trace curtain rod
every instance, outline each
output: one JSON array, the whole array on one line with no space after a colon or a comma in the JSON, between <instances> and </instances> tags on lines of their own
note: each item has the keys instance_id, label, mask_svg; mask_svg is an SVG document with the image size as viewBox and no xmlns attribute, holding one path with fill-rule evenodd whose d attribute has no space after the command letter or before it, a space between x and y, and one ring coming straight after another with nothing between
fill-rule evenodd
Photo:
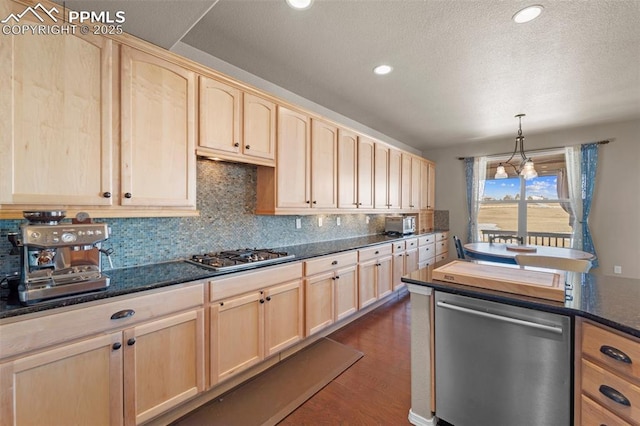
<instances>
[{"instance_id":1,"label":"curtain rod","mask_svg":"<svg viewBox=\"0 0 640 426\"><path fill-rule=\"evenodd\" d=\"M550 150L564 148L566 147L551 147L549 148L543 148L543 149L527 151L528 152L537 152ZM609 144L612 140L603 140L595 142L590 142L595 144L602 145ZM467 158L474 158L472 157L457 157L458 160L464 160ZM498 154L493 154L496 155L500 155Z\"/></svg>"}]
</instances>

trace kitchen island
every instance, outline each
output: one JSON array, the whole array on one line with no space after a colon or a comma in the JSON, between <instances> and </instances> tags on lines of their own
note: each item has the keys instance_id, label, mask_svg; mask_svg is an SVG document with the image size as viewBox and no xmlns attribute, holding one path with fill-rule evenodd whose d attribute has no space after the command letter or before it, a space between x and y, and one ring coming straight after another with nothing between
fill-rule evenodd
<instances>
[{"instance_id":1,"label":"kitchen island","mask_svg":"<svg viewBox=\"0 0 640 426\"><path fill-rule=\"evenodd\" d=\"M431 269L425 268L414 272L403 278L411 291L412 315L412 409L409 417L413 424L435 424L433 413L437 416L437 395L431 379L435 371L434 354L434 305L433 291L546 312L570 317L574 328L572 335L574 353L572 369L574 380L574 424L588 423L587 419L605 424L637 424L640 420L638 409L633 409L640 382L640 371L637 366L640 358L640 280L578 273L566 273L565 301L559 302L431 279ZM609 392L608 388L616 388L631 401L627 407L624 400ZM627 356L637 359L633 362L619 362ZM519 268L516 266L502 265L507 268Z\"/></svg>"}]
</instances>

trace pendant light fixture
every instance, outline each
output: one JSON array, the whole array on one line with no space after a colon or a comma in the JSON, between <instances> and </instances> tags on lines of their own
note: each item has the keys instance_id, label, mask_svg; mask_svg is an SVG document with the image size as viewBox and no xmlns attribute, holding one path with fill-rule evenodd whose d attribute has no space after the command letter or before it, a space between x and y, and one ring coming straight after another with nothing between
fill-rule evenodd
<instances>
[{"instance_id":1,"label":"pendant light fixture","mask_svg":"<svg viewBox=\"0 0 640 426\"><path fill-rule=\"evenodd\" d=\"M517 174L522 176L527 180L535 178L539 175L538 174L535 169L533 161L525 155L524 148L524 136L522 135L521 120L526 114L518 114L514 116L519 119L519 124L518 135L515 139L516 143L513 152L507 161L498 165L495 176L495 179L504 179L509 177L505 169L505 165L508 165L514 169ZM515 166L512 162L517 152L519 152L521 159L520 163Z\"/></svg>"}]
</instances>

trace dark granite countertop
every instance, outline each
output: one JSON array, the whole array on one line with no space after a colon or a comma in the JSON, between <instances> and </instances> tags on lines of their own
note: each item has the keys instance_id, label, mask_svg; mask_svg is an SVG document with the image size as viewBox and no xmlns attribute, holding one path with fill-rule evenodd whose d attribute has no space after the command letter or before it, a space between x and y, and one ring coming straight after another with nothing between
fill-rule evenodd
<instances>
[{"instance_id":1,"label":"dark granite countertop","mask_svg":"<svg viewBox=\"0 0 640 426\"><path fill-rule=\"evenodd\" d=\"M45 301L26 306L21 305L16 297L7 298L5 293L0 300L0 319L10 317L103 299L188 282L257 269L275 265L275 263L244 269L232 272L218 272L186 262L180 259L175 261L125 268L104 271L103 273L111 278L109 287L105 290ZM403 236L390 236L379 234L345 239L275 248L277 250L286 251L295 255L295 258L276 263L279 264L293 262L324 255L362 248L372 245L395 241L399 239L416 238L418 234Z\"/></svg>"},{"instance_id":2,"label":"dark granite countertop","mask_svg":"<svg viewBox=\"0 0 640 426\"><path fill-rule=\"evenodd\" d=\"M599 275L575 273L571 272L566 275L567 288L565 292L566 302L558 302L508 293L504 292L433 280L428 269L421 269L401 279L405 282L430 287L436 290L503 303L567 315L576 315L587 318L602 324L640 338L640 280Z\"/></svg>"}]
</instances>

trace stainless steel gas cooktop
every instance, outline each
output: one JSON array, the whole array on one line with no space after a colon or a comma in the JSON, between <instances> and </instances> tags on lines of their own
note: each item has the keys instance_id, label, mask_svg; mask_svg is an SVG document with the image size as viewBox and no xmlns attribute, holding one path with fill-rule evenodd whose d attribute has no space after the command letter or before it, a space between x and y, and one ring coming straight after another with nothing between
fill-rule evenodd
<instances>
[{"instance_id":1,"label":"stainless steel gas cooktop","mask_svg":"<svg viewBox=\"0 0 640 426\"><path fill-rule=\"evenodd\" d=\"M229 271L243 269L276 262L296 257L286 252L281 252L268 249L248 249L242 249L230 251L223 251L216 253L207 253L200 255L194 255L186 262L194 263L213 270L220 271Z\"/></svg>"}]
</instances>

